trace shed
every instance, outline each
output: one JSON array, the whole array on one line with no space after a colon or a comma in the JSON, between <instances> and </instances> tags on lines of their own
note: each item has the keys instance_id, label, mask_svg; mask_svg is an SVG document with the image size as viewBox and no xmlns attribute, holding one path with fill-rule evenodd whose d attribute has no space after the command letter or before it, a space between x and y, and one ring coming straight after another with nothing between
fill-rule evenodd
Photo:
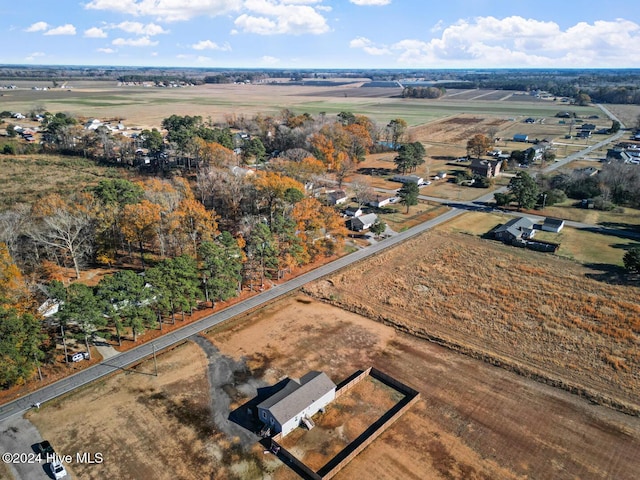
<instances>
[{"instance_id":1,"label":"shed","mask_svg":"<svg viewBox=\"0 0 640 480\"><path fill-rule=\"evenodd\" d=\"M561 231L564 226L565 220L548 217L546 217L541 228L544 231L554 232L557 233Z\"/></svg>"},{"instance_id":2,"label":"shed","mask_svg":"<svg viewBox=\"0 0 640 480\"><path fill-rule=\"evenodd\" d=\"M350 224L351 222L351 229L355 231L360 231L369 229L377 220L377 214L367 214L361 216L352 218Z\"/></svg>"},{"instance_id":3,"label":"shed","mask_svg":"<svg viewBox=\"0 0 640 480\"><path fill-rule=\"evenodd\" d=\"M529 135L523 134L516 134L513 136L513 140L519 142L527 142L529 141L528 136Z\"/></svg>"},{"instance_id":4,"label":"shed","mask_svg":"<svg viewBox=\"0 0 640 480\"><path fill-rule=\"evenodd\" d=\"M257 407L260 421L271 428L277 433L281 432L285 436L299 426L301 422L312 424L308 420L335 399L336 386L325 373L317 371L310 371L299 379L289 379L283 388L262 402Z\"/></svg>"},{"instance_id":5,"label":"shed","mask_svg":"<svg viewBox=\"0 0 640 480\"><path fill-rule=\"evenodd\" d=\"M362 215L363 213L362 209L358 206L356 207L350 207L346 208L344 212L346 216L351 217L358 217Z\"/></svg>"}]
</instances>

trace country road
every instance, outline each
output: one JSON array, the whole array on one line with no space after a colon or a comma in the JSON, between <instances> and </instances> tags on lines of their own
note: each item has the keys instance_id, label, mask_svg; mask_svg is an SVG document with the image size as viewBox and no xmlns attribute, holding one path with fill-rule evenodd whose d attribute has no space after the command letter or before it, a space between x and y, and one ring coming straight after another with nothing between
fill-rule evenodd
<instances>
[{"instance_id":1,"label":"country road","mask_svg":"<svg viewBox=\"0 0 640 480\"><path fill-rule=\"evenodd\" d=\"M491 208L482 205L493 200L494 193L505 191L507 187L502 187L468 202L459 202L421 195L420 198L449 205L452 209L434 219L418 225L385 240L364 248L272 288L233 306L173 331L154 340L112 357L102 362L10 402L0 406L0 422L25 412L38 403L42 404L101 378L134 365L158 352L172 347L203 331L207 330L225 321L248 312L302 287L307 283L314 281L401 243L459 215L470 209L481 209ZM551 171L602 146L615 141L622 136L623 132L619 133L547 167L542 172ZM638 238L637 233L607 229L607 233L633 235L632 238ZM579 228L587 228L605 230L597 226L584 224L574 224ZM566 225L574 226L571 221ZM514 211L513 215L522 215ZM605 114L610 115L604 108Z\"/></svg>"},{"instance_id":2,"label":"country road","mask_svg":"<svg viewBox=\"0 0 640 480\"><path fill-rule=\"evenodd\" d=\"M394 246L465 212L460 209L453 209L434 219L416 226L376 244L362 249L270 289L233 306L173 331L157 339L112 357L105 361L40 389L30 394L0 406L0 422L13 416L24 413L37 403L42 404L110 374L124 369L152 356L154 351L158 352L171 347L184 341L190 337L232 318L243 314L268 303L301 287L305 284L335 272L343 268Z\"/></svg>"}]
</instances>

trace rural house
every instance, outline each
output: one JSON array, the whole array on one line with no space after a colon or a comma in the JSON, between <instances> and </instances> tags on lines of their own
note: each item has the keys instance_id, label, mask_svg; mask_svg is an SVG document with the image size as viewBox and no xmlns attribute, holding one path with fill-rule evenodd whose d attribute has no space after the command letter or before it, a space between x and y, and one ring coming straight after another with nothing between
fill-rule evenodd
<instances>
[{"instance_id":1,"label":"rural house","mask_svg":"<svg viewBox=\"0 0 640 480\"><path fill-rule=\"evenodd\" d=\"M349 217L358 217L362 215L363 213L362 209L358 206L356 207L347 207L344 212L345 215Z\"/></svg>"},{"instance_id":2,"label":"rural house","mask_svg":"<svg viewBox=\"0 0 640 480\"><path fill-rule=\"evenodd\" d=\"M493 231L494 235L496 239L508 244L512 244L512 243L533 238L535 233L533 221L526 217L517 217L502 225Z\"/></svg>"},{"instance_id":3,"label":"rural house","mask_svg":"<svg viewBox=\"0 0 640 480\"><path fill-rule=\"evenodd\" d=\"M546 217L543 223L541 228L543 231L547 231L557 233L561 231L564 226L565 220L548 217Z\"/></svg>"},{"instance_id":4,"label":"rural house","mask_svg":"<svg viewBox=\"0 0 640 480\"><path fill-rule=\"evenodd\" d=\"M499 174L502 165L502 161L500 160L473 159L471 164L468 166L472 174L487 178L495 177Z\"/></svg>"},{"instance_id":5,"label":"rural house","mask_svg":"<svg viewBox=\"0 0 640 480\"><path fill-rule=\"evenodd\" d=\"M520 142L527 142L529 141L528 136L529 135L523 134L515 134L513 137L513 141Z\"/></svg>"},{"instance_id":6,"label":"rural house","mask_svg":"<svg viewBox=\"0 0 640 480\"><path fill-rule=\"evenodd\" d=\"M306 424L310 429L313 425L311 417L320 411L334 399L336 386L324 372L310 371L299 379L289 379L283 388L257 406L259 419L276 433L280 433L284 436L291 432L302 423Z\"/></svg>"},{"instance_id":7,"label":"rural house","mask_svg":"<svg viewBox=\"0 0 640 480\"><path fill-rule=\"evenodd\" d=\"M332 192L327 193L327 203L330 205L339 205L345 203L348 199L346 192L342 190L337 190Z\"/></svg>"},{"instance_id":8,"label":"rural house","mask_svg":"<svg viewBox=\"0 0 640 480\"><path fill-rule=\"evenodd\" d=\"M418 176L419 175L397 175L392 178L392 182L393 181L405 184L408 183L415 183L419 185L420 185L424 184L424 180L423 178Z\"/></svg>"},{"instance_id":9,"label":"rural house","mask_svg":"<svg viewBox=\"0 0 640 480\"><path fill-rule=\"evenodd\" d=\"M351 229L355 231L361 231L369 229L377 220L377 215L372 213L370 214L363 215L356 217L352 218L350 222L351 224Z\"/></svg>"},{"instance_id":10,"label":"rural house","mask_svg":"<svg viewBox=\"0 0 640 480\"><path fill-rule=\"evenodd\" d=\"M395 197L394 195L377 195L375 200L369 201L368 205L375 208L380 208L387 205L391 203Z\"/></svg>"}]
</instances>

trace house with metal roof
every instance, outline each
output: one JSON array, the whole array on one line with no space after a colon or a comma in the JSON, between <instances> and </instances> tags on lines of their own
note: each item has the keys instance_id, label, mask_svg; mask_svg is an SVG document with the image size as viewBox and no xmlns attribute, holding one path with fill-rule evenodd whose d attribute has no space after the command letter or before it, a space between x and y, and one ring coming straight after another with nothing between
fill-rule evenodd
<instances>
[{"instance_id":1,"label":"house with metal roof","mask_svg":"<svg viewBox=\"0 0 640 480\"><path fill-rule=\"evenodd\" d=\"M493 231L495 238L509 244L515 242L532 238L535 235L534 224L528 217L517 217L500 226Z\"/></svg>"},{"instance_id":2,"label":"house with metal roof","mask_svg":"<svg viewBox=\"0 0 640 480\"><path fill-rule=\"evenodd\" d=\"M352 218L350 222L352 230L357 231L361 231L369 229L377 220L378 218L376 214L371 213Z\"/></svg>"},{"instance_id":3,"label":"house with metal roof","mask_svg":"<svg viewBox=\"0 0 640 480\"><path fill-rule=\"evenodd\" d=\"M257 406L259 419L275 433L280 433L285 436L303 423L309 428L314 427L311 417L327 406L335 397L336 386L325 373L317 371L310 371L299 379L289 379L283 388L270 397L263 401Z\"/></svg>"}]
</instances>

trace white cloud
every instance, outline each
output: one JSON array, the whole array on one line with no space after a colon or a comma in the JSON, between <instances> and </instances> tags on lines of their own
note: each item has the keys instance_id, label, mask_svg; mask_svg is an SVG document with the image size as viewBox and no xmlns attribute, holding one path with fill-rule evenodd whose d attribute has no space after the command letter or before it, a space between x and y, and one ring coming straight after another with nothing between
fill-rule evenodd
<instances>
[{"instance_id":1,"label":"white cloud","mask_svg":"<svg viewBox=\"0 0 640 480\"><path fill-rule=\"evenodd\" d=\"M88 9L103 10L136 16L150 16L167 22L188 20L200 16L217 16L240 10L244 0L192 0L188 1L182 0L91 0L84 7Z\"/></svg>"},{"instance_id":2,"label":"white cloud","mask_svg":"<svg viewBox=\"0 0 640 480\"><path fill-rule=\"evenodd\" d=\"M144 47L154 46L158 45L159 41L152 41L147 37L141 37L139 38L131 39L117 38L112 41L112 44L118 46L123 46Z\"/></svg>"},{"instance_id":3,"label":"white cloud","mask_svg":"<svg viewBox=\"0 0 640 480\"><path fill-rule=\"evenodd\" d=\"M350 41L349 48L359 48L363 50L367 53L374 56L387 55L392 53L388 47L384 46L378 47L373 45L371 41L364 37L358 37Z\"/></svg>"},{"instance_id":4,"label":"white cloud","mask_svg":"<svg viewBox=\"0 0 640 480\"><path fill-rule=\"evenodd\" d=\"M102 53L109 54L115 53L116 51L116 50L106 47L108 48L99 48L95 51Z\"/></svg>"},{"instance_id":5,"label":"white cloud","mask_svg":"<svg viewBox=\"0 0 640 480\"><path fill-rule=\"evenodd\" d=\"M105 32L100 28L96 27L92 27L84 31L84 37L91 38L106 38L107 36L106 32Z\"/></svg>"},{"instance_id":6,"label":"white cloud","mask_svg":"<svg viewBox=\"0 0 640 480\"><path fill-rule=\"evenodd\" d=\"M234 22L236 27L245 32L263 35L288 34L321 34L330 31L325 18L320 14L317 8L301 3L312 3L301 0L246 0L244 6L250 13L245 13L239 16Z\"/></svg>"},{"instance_id":7,"label":"white cloud","mask_svg":"<svg viewBox=\"0 0 640 480\"><path fill-rule=\"evenodd\" d=\"M45 32L44 35L50 35L48 36L57 35L76 35L76 27L71 24L65 24L65 25L53 28Z\"/></svg>"},{"instance_id":8,"label":"white cloud","mask_svg":"<svg viewBox=\"0 0 640 480\"><path fill-rule=\"evenodd\" d=\"M24 59L27 61L32 61L38 58L46 56L45 53L41 52L33 52Z\"/></svg>"},{"instance_id":9,"label":"white cloud","mask_svg":"<svg viewBox=\"0 0 640 480\"><path fill-rule=\"evenodd\" d=\"M611 22L598 20L592 24L581 22L563 31L558 24L515 16L499 19L492 17L479 17L472 20L461 20L449 26L437 25L441 30L440 35L430 40L406 39L390 45L376 45L368 39L360 37L351 41L350 47L361 49L371 55L394 54L402 65L428 68L445 65L455 67L602 67L639 64L640 52L635 46L640 42L640 27L637 23L621 19Z\"/></svg>"},{"instance_id":10,"label":"white cloud","mask_svg":"<svg viewBox=\"0 0 640 480\"><path fill-rule=\"evenodd\" d=\"M209 40L204 40L190 46L195 50L209 50L230 51L232 47L226 42L222 45L218 45L218 44Z\"/></svg>"},{"instance_id":11,"label":"white cloud","mask_svg":"<svg viewBox=\"0 0 640 480\"><path fill-rule=\"evenodd\" d=\"M276 65L280 63L280 59L272 56L264 56L262 57L261 57L260 61L262 65L269 66Z\"/></svg>"},{"instance_id":12,"label":"white cloud","mask_svg":"<svg viewBox=\"0 0 640 480\"><path fill-rule=\"evenodd\" d=\"M166 34L170 32L164 29L160 26L153 23L145 24L138 22L125 21L118 24L112 26L112 28L119 29L126 32L142 36L152 36L160 34Z\"/></svg>"},{"instance_id":13,"label":"white cloud","mask_svg":"<svg viewBox=\"0 0 640 480\"><path fill-rule=\"evenodd\" d=\"M27 32L35 32L47 30L49 28L49 24L43 21L38 22L34 23L26 29L24 30Z\"/></svg>"},{"instance_id":14,"label":"white cloud","mask_svg":"<svg viewBox=\"0 0 640 480\"><path fill-rule=\"evenodd\" d=\"M352 3L359 6L382 6L387 5L391 3L391 0L348 0Z\"/></svg>"}]
</instances>

